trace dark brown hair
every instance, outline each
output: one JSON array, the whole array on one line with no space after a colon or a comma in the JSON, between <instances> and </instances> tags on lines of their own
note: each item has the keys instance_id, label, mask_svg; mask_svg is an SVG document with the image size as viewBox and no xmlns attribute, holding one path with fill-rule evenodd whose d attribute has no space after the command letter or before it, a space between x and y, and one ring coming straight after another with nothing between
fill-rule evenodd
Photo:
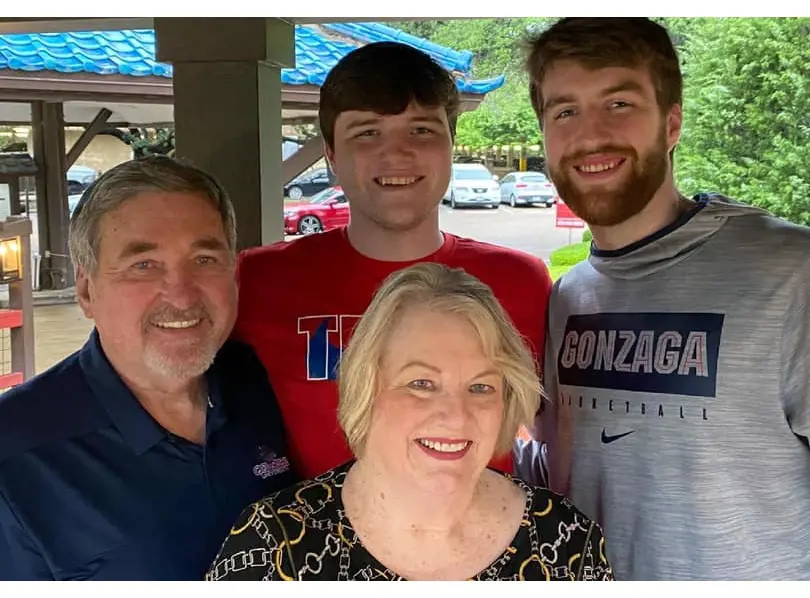
<instances>
[{"instance_id":1,"label":"dark brown hair","mask_svg":"<svg viewBox=\"0 0 810 598\"><path fill-rule=\"evenodd\" d=\"M451 131L454 135L459 108L459 93L452 75L424 52L407 45L396 42L379 42L366 45L349 53L332 68L321 88L320 95L319 118L320 129L325 141L330 148L334 148L334 129L336 120L342 112L350 110L372 111L381 114L401 114L412 101L426 107L443 107L446 112Z\"/></svg>"},{"instance_id":2,"label":"dark brown hair","mask_svg":"<svg viewBox=\"0 0 810 598\"><path fill-rule=\"evenodd\" d=\"M541 87L546 71L557 60L572 60L592 69L616 66L637 68L643 66L648 68L656 91L657 101L662 111L682 103L682 76L677 55L667 29L647 18L593 18L571 17L562 19L529 42L526 66L530 79L530 90L532 106L542 124L543 101Z\"/></svg>"}]
</instances>

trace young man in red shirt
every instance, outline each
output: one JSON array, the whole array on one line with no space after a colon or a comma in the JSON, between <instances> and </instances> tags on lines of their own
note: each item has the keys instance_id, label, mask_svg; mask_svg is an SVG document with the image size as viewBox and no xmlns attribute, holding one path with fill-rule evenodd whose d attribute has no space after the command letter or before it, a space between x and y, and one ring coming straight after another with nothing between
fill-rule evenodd
<instances>
[{"instance_id":1,"label":"young man in red shirt","mask_svg":"<svg viewBox=\"0 0 810 598\"><path fill-rule=\"evenodd\" d=\"M346 55L331 71L321 89L319 118L326 156L348 199L351 214L348 226L317 235L245 250L239 260L240 303L235 335L252 346L262 360L279 401L288 435L289 454L299 476L313 477L352 458L337 422L337 363L354 326L384 278L394 271L421 261L434 261L465 269L491 287L536 356L543 355L547 304L552 283L543 261L525 253L444 233L439 228L438 207L450 181L453 138L459 106L459 94L452 76L423 52L402 44L385 42L367 45ZM491 464L502 471L512 472L511 454Z\"/></svg>"}]
</instances>

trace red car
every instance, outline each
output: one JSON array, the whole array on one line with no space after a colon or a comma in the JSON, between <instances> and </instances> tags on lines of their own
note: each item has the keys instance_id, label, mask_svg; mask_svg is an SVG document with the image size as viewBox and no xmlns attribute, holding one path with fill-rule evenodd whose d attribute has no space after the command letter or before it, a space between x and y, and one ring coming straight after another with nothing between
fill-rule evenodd
<instances>
[{"instance_id":1,"label":"red car","mask_svg":"<svg viewBox=\"0 0 810 598\"><path fill-rule=\"evenodd\" d=\"M296 204L286 204L284 210L285 234L299 234L304 235L318 233L348 224L349 218L349 205L341 187L337 186L325 189L313 196L309 201Z\"/></svg>"}]
</instances>

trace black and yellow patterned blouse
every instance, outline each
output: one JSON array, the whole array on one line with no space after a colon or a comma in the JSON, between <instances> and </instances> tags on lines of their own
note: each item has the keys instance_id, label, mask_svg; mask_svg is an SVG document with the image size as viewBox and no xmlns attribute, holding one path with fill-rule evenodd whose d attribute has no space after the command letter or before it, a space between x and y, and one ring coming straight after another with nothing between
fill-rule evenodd
<instances>
[{"instance_id":1,"label":"black and yellow patterned blouse","mask_svg":"<svg viewBox=\"0 0 810 598\"><path fill-rule=\"evenodd\" d=\"M207 575L206 580L272 581L279 580L401 580L405 579L377 561L363 546L346 517L341 495L343 482L352 462L336 468L310 481L300 483L253 504L241 514ZM513 540L500 557L471 579L480 580L613 580L613 574L605 556L604 540L600 527L580 513L567 499L542 488L532 487L517 479L510 477L527 495L522 524Z\"/></svg>"}]
</instances>

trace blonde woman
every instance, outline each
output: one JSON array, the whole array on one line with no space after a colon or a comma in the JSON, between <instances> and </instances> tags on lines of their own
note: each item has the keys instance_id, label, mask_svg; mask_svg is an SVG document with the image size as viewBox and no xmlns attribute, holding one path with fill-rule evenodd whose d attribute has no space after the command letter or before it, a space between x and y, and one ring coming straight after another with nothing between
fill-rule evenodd
<instances>
[{"instance_id":1,"label":"blonde woman","mask_svg":"<svg viewBox=\"0 0 810 598\"><path fill-rule=\"evenodd\" d=\"M215 580L612 580L601 529L561 496L487 468L493 457L510 451L519 427L532 421L542 391L535 366L521 338L487 286L461 270L425 262L394 273L386 280L357 326L340 365L338 421L356 458L318 477L275 494L247 508L239 518L206 577Z\"/></svg>"}]
</instances>

